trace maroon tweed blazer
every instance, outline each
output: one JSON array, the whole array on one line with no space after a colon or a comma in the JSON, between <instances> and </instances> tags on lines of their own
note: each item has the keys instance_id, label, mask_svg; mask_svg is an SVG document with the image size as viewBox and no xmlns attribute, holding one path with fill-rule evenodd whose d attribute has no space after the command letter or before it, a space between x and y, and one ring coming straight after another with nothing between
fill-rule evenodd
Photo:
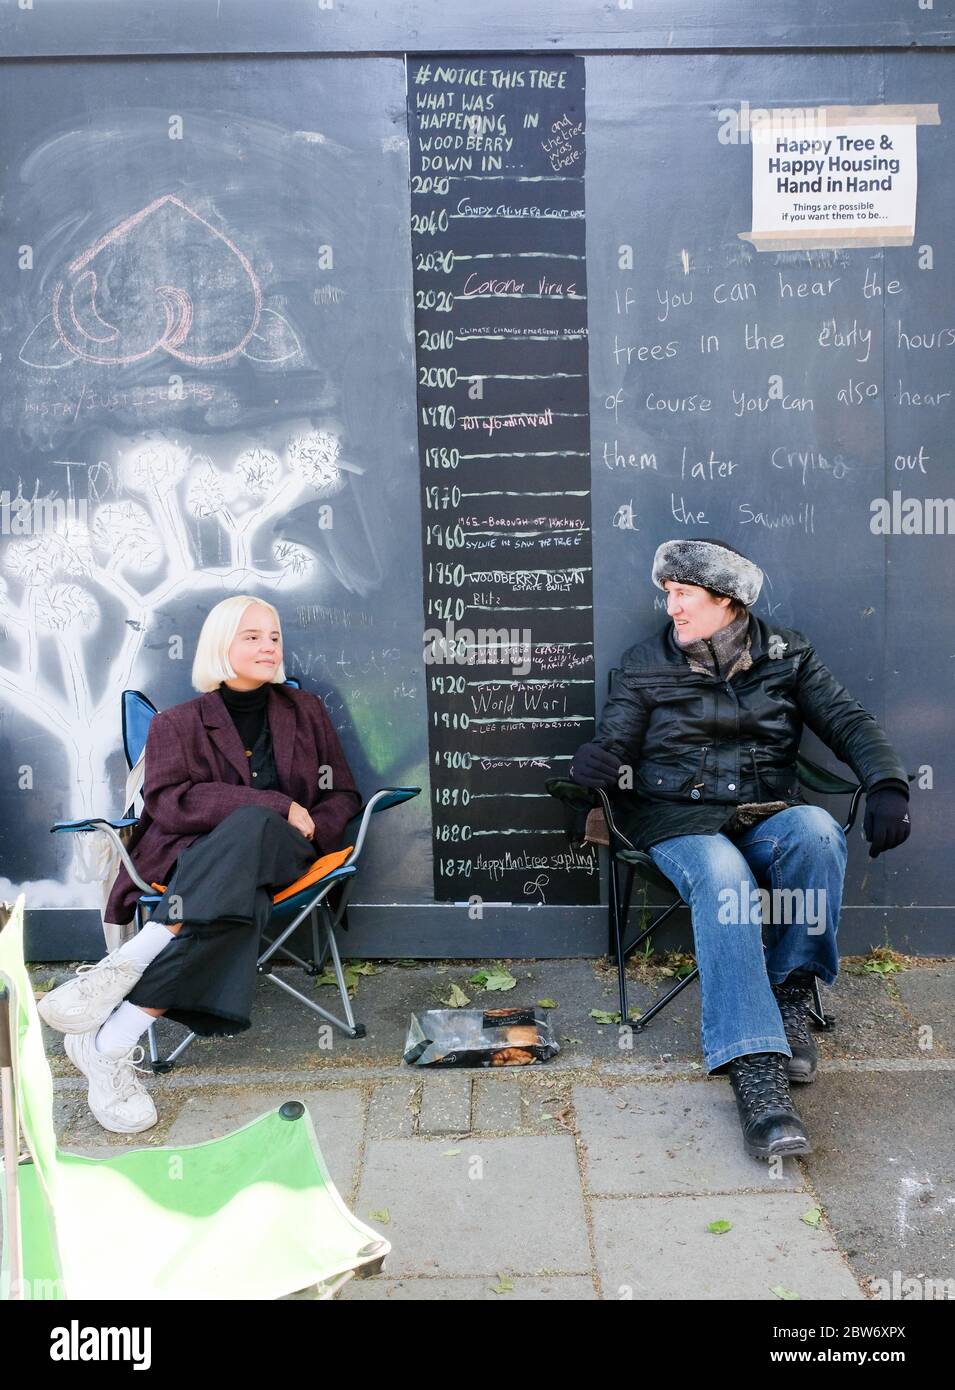
<instances>
[{"instance_id":1,"label":"maroon tweed blazer","mask_svg":"<svg viewBox=\"0 0 955 1390\"><path fill-rule=\"evenodd\" d=\"M325 706L318 696L284 685L270 685L267 711L280 790L254 789L240 736L218 690L200 695L152 717L145 750L144 810L130 844L131 858L145 881L165 883L179 854L196 839L214 829L232 810L251 805L269 807L286 818L293 800L307 808L315 826L315 857L342 848L342 833L362 802ZM122 865L108 898L104 918L122 924L132 919L139 891ZM331 788L319 791L320 768L331 768Z\"/></svg>"}]
</instances>

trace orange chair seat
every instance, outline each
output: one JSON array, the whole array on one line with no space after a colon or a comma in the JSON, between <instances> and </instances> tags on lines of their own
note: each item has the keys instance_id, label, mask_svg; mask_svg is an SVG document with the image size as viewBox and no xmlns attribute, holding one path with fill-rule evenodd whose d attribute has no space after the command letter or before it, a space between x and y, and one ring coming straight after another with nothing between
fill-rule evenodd
<instances>
[{"instance_id":1,"label":"orange chair seat","mask_svg":"<svg viewBox=\"0 0 955 1390\"><path fill-rule=\"evenodd\" d=\"M345 862L351 853L353 846L349 846L342 850L328 854L318 859L304 875L273 897L273 903L277 904L290 897L317 883Z\"/></svg>"},{"instance_id":2,"label":"orange chair seat","mask_svg":"<svg viewBox=\"0 0 955 1390\"><path fill-rule=\"evenodd\" d=\"M313 885L328 875L345 862L351 853L353 846L349 846L342 850L328 854L316 860L306 873L286 888L273 897L273 904L277 904ZM151 886L158 892L163 893L167 890L165 885L153 882Z\"/></svg>"}]
</instances>

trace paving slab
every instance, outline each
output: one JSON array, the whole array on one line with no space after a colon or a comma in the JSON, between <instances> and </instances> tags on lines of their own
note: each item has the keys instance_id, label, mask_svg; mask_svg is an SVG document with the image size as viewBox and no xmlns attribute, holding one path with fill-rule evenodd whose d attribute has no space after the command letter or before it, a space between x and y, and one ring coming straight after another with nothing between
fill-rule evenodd
<instances>
[{"instance_id":1,"label":"paving slab","mask_svg":"<svg viewBox=\"0 0 955 1390\"><path fill-rule=\"evenodd\" d=\"M398 1280L390 1279L383 1274L369 1279L349 1281L339 1296L343 1301L486 1301L503 1304L512 1301L595 1301L597 1296L592 1279L584 1276L537 1279L517 1277L507 1280L513 1287L504 1289L497 1277L481 1279L458 1279L422 1278ZM493 1292L496 1286L501 1292Z\"/></svg>"},{"instance_id":2,"label":"paving slab","mask_svg":"<svg viewBox=\"0 0 955 1390\"><path fill-rule=\"evenodd\" d=\"M946 963L939 966L901 972L891 978L898 991L902 1005L910 1016L916 1035L916 1043L925 1056L955 1055L955 965ZM928 1026L930 1033L919 1031Z\"/></svg>"},{"instance_id":3,"label":"paving slab","mask_svg":"<svg viewBox=\"0 0 955 1390\"><path fill-rule=\"evenodd\" d=\"M409 1138L413 1135L417 1104L420 1098L421 1082L394 1081L377 1084L372 1092L368 1116L368 1137L377 1139L392 1138Z\"/></svg>"},{"instance_id":4,"label":"paving slab","mask_svg":"<svg viewBox=\"0 0 955 1390\"><path fill-rule=\"evenodd\" d=\"M471 1088L473 1071L463 1068L439 1074L426 1074L423 1082L418 1127L419 1135L451 1135L469 1132L471 1117Z\"/></svg>"},{"instance_id":5,"label":"paving slab","mask_svg":"<svg viewBox=\"0 0 955 1390\"><path fill-rule=\"evenodd\" d=\"M799 1218L815 1204L805 1194L780 1192L661 1198L594 1198L590 1204L602 1298L622 1300L773 1300L782 1297L772 1289L779 1286L803 1299L858 1300L864 1296L825 1225L813 1228ZM710 1234L706 1228L713 1221L729 1221L731 1229L724 1234Z\"/></svg>"},{"instance_id":6,"label":"paving slab","mask_svg":"<svg viewBox=\"0 0 955 1390\"><path fill-rule=\"evenodd\" d=\"M780 1191L805 1188L805 1174L792 1158L773 1166L745 1154L735 1101L728 1081L721 1078L696 1082L653 1081L615 1087L575 1086L573 1096L578 1130L584 1147L587 1190L596 1194L635 1194L748 1190Z\"/></svg>"},{"instance_id":7,"label":"paving slab","mask_svg":"<svg viewBox=\"0 0 955 1390\"><path fill-rule=\"evenodd\" d=\"M379 1227L394 1246L388 1261L389 1279L415 1273L437 1276L588 1274L590 1255L574 1140L569 1136L483 1139L473 1136L459 1143L425 1139L369 1142L366 1149L356 1213L375 1226L373 1211L388 1210L390 1222Z\"/></svg>"},{"instance_id":8,"label":"paving slab","mask_svg":"<svg viewBox=\"0 0 955 1390\"><path fill-rule=\"evenodd\" d=\"M523 1126L525 1111L521 1088L516 1079L479 1077L475 1079L472 1095L472 1127L475 1132L512 1133Z\"/></svg>"},{"instance_id":9,"label":"paving slab","mask_svg":"<svg viewBox=\"0 0 955 1390\"><path fill-rule=\"evenodd\" d=\"M908 1073L875 1072L827 1073L800 1093L800 1105L815 1151L807 1161L811 1182L850 1263L861 1278L872 1277L891 1281L892 1276L955 1279L955 1145L952 1134L955 1111L955 1078L951 1071Z\"/></svg>"}]
</instances>

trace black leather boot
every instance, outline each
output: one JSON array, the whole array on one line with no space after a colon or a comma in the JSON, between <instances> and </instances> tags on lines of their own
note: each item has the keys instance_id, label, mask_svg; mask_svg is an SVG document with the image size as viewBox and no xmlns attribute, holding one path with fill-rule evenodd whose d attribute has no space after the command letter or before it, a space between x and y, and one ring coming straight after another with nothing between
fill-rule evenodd
<instances>
[{"instance_id":1,"label":"black leather boot","mask_svg":"<svg viewBox=\"0 0 955 1390\"><path fill-rule=\"evenodd\" d=\"M811 989L812 977L800 972L792 972L783 983L771 985L782 1017L787 1041L793 1054L788 1063L788 1075L790 1082L807 1083L814 1081L817 1069L817 1051L810 1029L809 1009L813 1001Z\"/></svg>"},{"instance_id":2,"label":"black leather boot","mask_svg":"<svg viewBox=\"0 0 955 1390\"><path fill-rule=\"evenodd\" d=\"M804 1126L790 1096L785 1053L760 1053L747 1055L731 1060L728 1069L738 1108L746 1152L754 1157L762 1159L807 1154L812 1150Z\"/></svg>"}]
</instances>

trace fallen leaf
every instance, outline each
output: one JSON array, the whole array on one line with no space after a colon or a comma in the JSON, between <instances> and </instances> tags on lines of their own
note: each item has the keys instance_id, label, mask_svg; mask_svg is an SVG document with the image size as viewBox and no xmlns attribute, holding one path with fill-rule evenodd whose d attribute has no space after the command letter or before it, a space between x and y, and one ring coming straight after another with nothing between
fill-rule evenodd
<instances>
[{"instance_id":1,"label":"fallen leaf","mask_svg":"<svg viewBox=\"0 0 955 1390\"><path fill-rule=\"evenodd\" d=\"M495 1286L490 1290L496 1294L506 1293L512 1291L514 1287L513 1283L506 1275L498 1274L499 1283Z\"/></svg>"},{"instance_id":2,"label":"fallen leaf","mask_svg":"<svg viewBox=\"0 0 955 1390\"><path fill-rule=\"evenodd\" d=\"M390 1223L390 1214L387 1208L383 1208L369 1212L368 1219L378 1221L384 1224Z\"/></svg>"},{"instance_id":3,"label":"fallen leaf","mask_svg":"<svg viewBox=\"0 0 955 1390\"><path fill-rule=\"evenodd\" d=\"M620 1016L619 1012L613 1012L597 1009L591 1009L589 1015L600 1025L605 1025L619 1022Z\"/></svg>"},{"instance_id":4,"label":"fallen leaf","mask_svg":"<svg viewBox=\"0 0 955 1390\"><path fill-rule=\"evenodd\" d=\"M787 1290L781 1285L771 1286L770 1290L779 1298L783 1300L801 1300L801 1296L797 1293Z\"/></svg>"},{"instance_id":5,"label":"fallen leaf","mask_svg":"<svg viewBox=\"0 0 955 1390\"><path fill-rule=\"evenodd\" d=\"M490 968L483 968L475 972L469 979L469 983L476 985L488 991L505 991L514 988L518 981L507 969L504 965L498 962Z\"/></svg>"},{"instance_id":6,"label":"fallen leaf","mask_svg":"<svg viewBox=\"0 0 955 1390\"><path fill-rule=\"evenodd\" d=\"M800 1218L805 1224L817 1228L820 1224L822 1216L821 1208L815 1207L802 1214Z\"/></svg>"},{"instance_id":7,"label":"fallen leaf","mask_svg":"<svg viewBox=\"0 0 955 1390\"><path fill-rule=\"evenodd\" d=\"M463 1150L456 1148L443 1151L441 1156L450 1157L459 1156Z\"/></svg>"},{"instance_id":8,"label":"fallen leaf","mask_svg":"<svg viewBox=\"0 0 955 1390\"><path fill-rule=\"evenodd\" d=\"M548 1010L556 1009L558 1006L557 1002L548 998L546 999L541 999L537 1000L537 1006L543 1009Z\"/></svg>"},{"instance_id":9,"label":"fallen leaf","mask_svg":"<svg viewBox=\"0 0 955 1390\"><path fill-rule=\"evenodd\" d=\"M732 1228L730 1222L723 1219L715 1220L708 1224L706 1228L708 1232L715 1234L722 1234L727 1232Z\"/></svg>"},{"instance_id":10,"label":"fallen leaf","mask_svg":"<svg viewBox=\"0 0 955 1390\"><path fill-rule=\"evenodd\" d=\"M589 1014L598 1024L603 1025L611 1023L620 1024L620 1011L609 1011L596 1009L592 1009ZM629 1020L633 1021L641 1016L640 1011L632 1007L629 1012Z\"/></svg>"},{"instance_id":11,"label":"fallen leaf","mask_svg":"<svg viewBox=\"0 0 955 1390\"><path fill-rule=\"evenodd\" d=\"M452 984L450 992L447 998L441 1001L449 1008L461 1008L467 1006L470 1002L469 997L456 984Z\"/></svg>"},{"instance_id":12,"label":"fallen leaf","mask_svg":"<svg viewBox=\"0 0 955 1390\"><path fill-rule=\"evenodd\" d=\"M361 974L367 972L357 969L355 963L347 962L342 965L343 974L347 991L349 998L353 997L356 988ZM322 986L338 987L338 982L332 969L327 969L320 975L315 977L314 981L315 987Z\"/></svg>"}]
</instances>

